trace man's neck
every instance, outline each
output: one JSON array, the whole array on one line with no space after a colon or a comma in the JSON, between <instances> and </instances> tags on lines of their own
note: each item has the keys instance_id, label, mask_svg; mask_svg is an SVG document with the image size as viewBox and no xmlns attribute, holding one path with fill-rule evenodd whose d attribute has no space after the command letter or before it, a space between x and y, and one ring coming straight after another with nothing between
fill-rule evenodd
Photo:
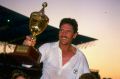
<instances>
[{"instance_id":1,"label":"man's neck","mask_svg":"<svg viewBox=\"0 0 120 79\"><path fill-rule=\"evenodd\" d=\"M69 43L68 45L59 44L60 47L62 51L70 51L72 47Z\"/></svg>"}]
</instances>

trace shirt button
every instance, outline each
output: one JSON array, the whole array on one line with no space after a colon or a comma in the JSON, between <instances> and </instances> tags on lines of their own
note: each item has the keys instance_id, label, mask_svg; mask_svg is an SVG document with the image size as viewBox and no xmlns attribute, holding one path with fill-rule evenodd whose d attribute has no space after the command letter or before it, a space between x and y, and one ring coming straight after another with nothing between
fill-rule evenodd
<instances>
[{"instance_id":1,"label":"shirt button","mask_svg":"<svg viewBox=\"0 0 120 79\"><path fill-rule=\"evenodd\" d=\"M74 69L73 72L75 74L79 73L78 72L78 69Z\"/></svg>"}]
</instances>

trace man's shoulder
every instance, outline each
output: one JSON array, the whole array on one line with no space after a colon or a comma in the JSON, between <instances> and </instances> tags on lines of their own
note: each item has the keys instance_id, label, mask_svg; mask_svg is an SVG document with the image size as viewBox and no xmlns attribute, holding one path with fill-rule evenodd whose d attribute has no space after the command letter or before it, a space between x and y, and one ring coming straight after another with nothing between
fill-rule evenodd
<instances>
[{"instance_id":1,"label":"man's shoulder","mask_svg":"<svg viewBox=\"0 0 120 79\"><path fill-rule=\"evenodd\" d=\"M72 44L72 45L76 50L77 53L82 54L83 54L83 53L80 48L79 49L76 45Z\"/></svg>"},{"instance_id":2,"label":"man's shoulder","mask_svg":"<svg viewBox=\"0 0 120 79\"><path fill-rule=\"evenodd\" d=\"M77 52L80 56L84 56L84 53L78 48L77 47Z\"/></svg>"}]
</instances>

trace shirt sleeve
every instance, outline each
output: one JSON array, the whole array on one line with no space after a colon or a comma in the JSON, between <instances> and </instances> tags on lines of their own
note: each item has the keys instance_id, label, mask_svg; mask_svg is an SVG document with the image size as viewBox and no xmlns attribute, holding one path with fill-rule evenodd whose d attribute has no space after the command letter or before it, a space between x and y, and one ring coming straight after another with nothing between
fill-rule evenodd
<instances>
[{"instance_id":1,"label":"shirt sleeve","mask_svg":"<svg viewBox=\"0 0 120 79\"><path fill-rule=\"evenodd\" d=\"M48 43L44 44L43 45L39 47L39 52L41 53L41 57L40 62L43 62L46 58L47 60L47 58L49 54L49 52L48 52L50 48L50 44Z\"/></svg>"},{"instance_id":2,"label":"shirt sleeve","mask_svg":"<svg viewBox=\"0 0 120 79\"><path fill-rule=\"evenodd\" d=\"M84 55L83 65L84 69L84 73L90 73L90 71L88 63L86 57Z\"/></svg>"},{"instance_id":3,"label":"shirt sleeve","mask_svg":"<svg viewBox=\"0 0 120 79\"><path fill-rule=\"evenodd\" d=\"M80 69L78 74L76 78L77 79L79 79L80 76L85 73L90 73L90 71L88 63L86 58L84 54L82 52L80 55L80 64L78 69Z\"/></svg>"}]
</instances>

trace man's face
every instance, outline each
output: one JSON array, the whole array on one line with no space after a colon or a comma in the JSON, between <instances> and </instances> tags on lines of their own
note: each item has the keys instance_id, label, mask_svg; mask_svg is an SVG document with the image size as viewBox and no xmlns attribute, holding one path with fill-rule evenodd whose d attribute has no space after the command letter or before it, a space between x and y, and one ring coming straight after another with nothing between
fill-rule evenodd
<instances>
[{"instance_id":1,"label":"man's face","mask_svg":"<svg viewBox=\"0 0 120 79\"><path fill-rule=\"evenodd\" d=\"M75 38L77 34L78 33L74 33L74 31L71 25L66 23L67 24L63 24L60 29L59 34L59 38L60 44L66 45L71 44L71 43L74 37Z\"/></svg>"}]
</instances>

